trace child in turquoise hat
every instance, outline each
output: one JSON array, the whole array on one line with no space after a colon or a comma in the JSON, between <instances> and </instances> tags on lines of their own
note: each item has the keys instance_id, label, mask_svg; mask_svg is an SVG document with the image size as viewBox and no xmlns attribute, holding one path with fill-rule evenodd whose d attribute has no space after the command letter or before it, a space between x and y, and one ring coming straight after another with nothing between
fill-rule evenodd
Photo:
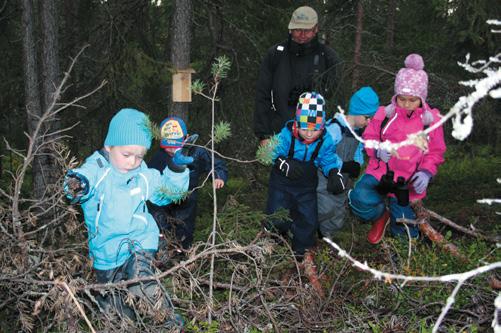
<instances>
[{"instance_id":1,"label":"child in turquoise hat","mask_svg":"<svg viewBox=\"0 0 501 333\"><path fill-rule=\"evenodd\" d=\"M359 175L361 167L364 163L363 146L353 135L349 129L348 125L361 136L363 130L367 125L370 119L375 113L379 106L379 97L371 87L363 87L356 92L350 99L348 113L344 119L339 113L332 119L328 121L326 128L327 132L337 144L336 149L336 154L342 159L343 163L341 170L347 188L351 188L353 184L352 180L356 179ZM318 213L320 234L324 237L331 238L335 232L343 227L346 214L346 202L347 196L345 191L336 195L331 193L327 189L328 179L319 172L318 176L319 180L317 188L318 204Z\"/></svg>"},{"instance_id":2,"label":"child in turquoise hat","mask_svg":"<svg viewBox=\"0 0 501 333\"><path fill-rule=\"evenodd\" d=\"M103 148L95 152L79 167L68 171L65 178L64 189L67 197L74 203L80 204L83 210L85 223L88 230L89 253L92 260L98 283L113 283L125 280L155 275L153 259L158 248L159 230L146 205L147 199L158 205L165 205L181 198L188 188L189 174L187 170L175 172L166 167L162 173L154 169L149 169L143 161L144 156L151 145L152 136L146 115L138 110L126 108L119 111L111 120ZM135 311L125 304L124 300L112 294L98 297L99 304L104 312L113 311L133 319ZM145 299L153 306L157 303L158 287L154 279L138 284L128 285L129 292ZM165 307L171 309L172 305L167 296L163 303Z\"/></svg>"}]
</instances>

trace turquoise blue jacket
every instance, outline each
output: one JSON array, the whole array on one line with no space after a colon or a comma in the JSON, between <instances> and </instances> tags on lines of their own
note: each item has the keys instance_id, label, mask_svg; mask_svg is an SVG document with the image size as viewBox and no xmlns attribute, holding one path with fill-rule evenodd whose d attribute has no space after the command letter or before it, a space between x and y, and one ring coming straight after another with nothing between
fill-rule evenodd
<instances>
[{"instance_id":1,"label":"turquoise blue jacket","mask_svg":"<svg viewBox=\"0 0 501 333\"><path fill-rule=\"evenodd\" d=\"M330 170L335 168L341 171L342 161L336 153L336 146L337 142L335 142L333 137L324 133L323 136L323 143L314 162L314 165L321 170L326 177L328 177ZM290 127L291 121L289 121L279 134L278 139L278 143L273 152L273 162L280 156L288 156L293 136ZM294 154L293 158L300 161L310 161L313 153L317 145L320 141L319 139L309 144L305 144L302 140L295 139L296 141L294 147Z\"/></svg>"},{"instance_id":2,"label":"turquoise blue jacket","mask_svg":"<svg viewBox=\"0 0 501 333\"><path fill-rule=\"evenodd\" d=\"M145 201L149 200L158 206L167 205L175 200L180 199L188 188L189 180L189 173L188 169L181 173L175 173L166 167L162 176L158 170L148 168L144 162L136 169L124 174L114 169L102 152L96 151L89 157L81 167L69 171L68 173L79 178L83 182L88 184L86 194L76 200L81 204L84 214L85 223L88 229L89 250L93 263L94 268L100 270L108 270L120 266L137 250L158 250L159 228L147 208ZM68 198L73 199L71 195L67 193ZM167 189L169 194L164 194Z\"/></svg>"},{"instance_id":3,"label":"turquoise blue jacket","mask_svg":"<svg viewBox=\"0 0 501 333\"><path fill-rule=\"evenodd\" d=\"M335 118L339 123L339 124L331 120L327 121L325 128L327 132L333 139L336 145L342 140L344 135L347 135L349 130L348 125L340 114L335 114ZM359 143L352 159L353 160L361 165L365 164L364 163L364 158L363 151L364 147L362 143ZM340 126L344 126L344 129L341 129ZM343 134L344 131L346 134Z\"/></svg>"}]
</instances>

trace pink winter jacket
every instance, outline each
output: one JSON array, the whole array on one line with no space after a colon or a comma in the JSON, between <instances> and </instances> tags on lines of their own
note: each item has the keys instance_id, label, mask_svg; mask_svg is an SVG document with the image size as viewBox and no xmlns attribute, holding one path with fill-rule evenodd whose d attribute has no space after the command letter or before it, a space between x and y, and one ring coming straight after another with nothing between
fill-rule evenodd
<instances>
[{"instance_id":1,"label":"pink winter jacket","mask_svg":"<svg viewBox=\"0 0 501 333\"><path fill-rule=\"evenodd\" d=\"M364 140L377 140L381 142L388 140L393 143L397 143L407 139L407 135L423 129L426 123L430 126L440 120L440 112L436 109L431 109L426 103L424 108L417 108L409 118L407 115L407 110L400 108L393 103L385 107L380 107L373 118L369 123L363 134ZM397 151L398 157L392 156L388 162L389 168L395 173L394 180L395 182L398 176L402 176L408 181L416 171L425 170L435 176L438 170L438 166L444 162L444 154L446 150L442 125L428 134L428 150L424 151L413 145L400 147ZM379 180L386 172L386 164L377 158L375 149L366 149L369 159L368 165L365 172L373 176ZM426 191L421 194L417 194L414 190L412 184L409 184L410 201L426 197ZM380 128L383 121L386 116L390 116L381 132L380 138Z\"/></svg>"}]
</instances>

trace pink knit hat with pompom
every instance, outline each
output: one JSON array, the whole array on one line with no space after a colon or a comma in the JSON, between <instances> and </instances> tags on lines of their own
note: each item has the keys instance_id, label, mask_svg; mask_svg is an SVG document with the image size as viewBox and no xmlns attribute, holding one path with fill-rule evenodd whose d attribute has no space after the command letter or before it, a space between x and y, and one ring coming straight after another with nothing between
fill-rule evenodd
<instances>
[{"instance_id":1,"label":"pink knit hat with pompom","mask_svg":"<svg viewBox=\"0 0 501 333\"><path fill-rule=\"evenodd\" d=\"M395 96L400 95L407 95L420 97L423 105L426 102L428 86L428 78L427 73L423 70L424 66L423 58L418 54L409 54L405 60L405 68L401 68L398 73L395 82Z\"/></svg>"}]
</instances>

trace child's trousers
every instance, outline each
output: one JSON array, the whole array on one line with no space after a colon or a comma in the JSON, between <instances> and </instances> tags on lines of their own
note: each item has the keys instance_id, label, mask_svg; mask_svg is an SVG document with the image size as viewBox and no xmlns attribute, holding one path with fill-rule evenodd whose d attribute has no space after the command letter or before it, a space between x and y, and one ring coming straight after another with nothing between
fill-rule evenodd
<instances>
[{"instance_id":1,"label":"child's trousers","mask_svg":"<svg viewBox=\"0 0 501 333\"><path fill-rule=\"evenodd\" d=\"M364 174L355 185L354 189L348 193L349 206L355 215L365 222L372 222L382 216L385 210L385 198L376 190L379 182L373 175ZM407 235L404 224L396 223L396 218L416 219L416 215L410 205L404 206L399 206L395 197L389 197L389 202L388 204L390 212L390 229L393 236ZM419 233L417 226L413 225L408 225L409 231L412 238L418 237Z\"/></svg>"},{"instance_id":2,"label":"child's trousers","mask_svg":"<svg viewBox=\"0 0 501 333\"><path fill-rule=\"evenodd\" d=\"M176 238L184 249L188 249L192 246L195 227L198 193L195 191L183 201L179 203L175 203L165 206L159 206L149 205L149 209L162 233L163 232L167 231L169 232L174 229L175 231ZM172 218L176 220L174 226L173 223Z\"/></svg>"},{"instance_id":3,"label":"child's trousers","mask_svg":"<svg viewBox=\"0 0 501 333\"><path fill-rule=\"evenodd\" d=\"M345 221L346 213L347 190L340 194L335 195L329 192L327 189L328 178L324 176L322 172L319 169L318 174L317 199L318 203L318 220L320 233L324 237L332 237L335 233L343 227ZM353 183L346 173L343 176L346 188L350 188Z\"/></svg>"},{"instance_id":4,"label":"child's trousers","mask_svg":"<svg viewBox=\"0 0 501 333\"><path fill-rule=\"evenodd\" d=\"M311 177L306 177L304 181L300 181L290 184L286 184L283 176L271 171L269 186L267 206L266 210L267 214L272 214L281 208L288 209L292 221L274 220L270 221L273 225L280 233L285 234L290 230L293 234L292 247L296 255L303 255L305 251L315 245L318 225L317 197L316 190L316 179ZM314 175L316 178L316 169Z\"/></svg>"},{"instance_id":5,"label":"child's trousers","mask_svg":"<svg viewBox=\"0 0 501 333\"><path fill-rule=\"evenodd\" d=\"M153 261L156 251L149 250L134 252L125 263L120 266L110 270L95 270L98 283L113 283L143 277L151 276L155 274L155 269ZM98 302L102 310L106 313L115 312L121 317L125 316L134 321L136 317L134 309L124 303L125 293L119 290L113 290L106 295L98 297ZM139 282L127 286L128 292L145 300L152 306L157 303L158 295L162 295L165 291L158 290L160 287L155 280ZM173 311L172 304L166 294L162 302L163 308Z\"/></svg>"}]
</instances>

